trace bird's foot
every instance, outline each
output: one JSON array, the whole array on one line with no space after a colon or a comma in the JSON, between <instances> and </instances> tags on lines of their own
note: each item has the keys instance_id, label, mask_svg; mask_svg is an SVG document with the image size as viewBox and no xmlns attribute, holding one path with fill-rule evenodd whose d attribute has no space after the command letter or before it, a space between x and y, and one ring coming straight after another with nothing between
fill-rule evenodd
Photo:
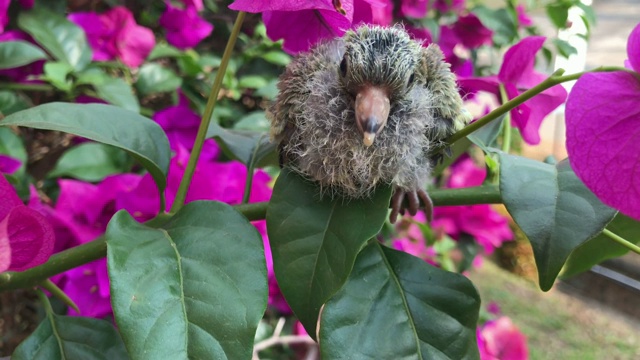
<instances>
[{"instance_id":1,"label":"bird's foot","mask_svg":"<svg viewBox=\"0 0 640 360\"><path fill-rule=\"evenodd\" d=\"M415 216L420 207L420 201L422 201L428 223L431 222L433 217L433 204L431 199L425 190L421 189L410 191L406 191L399 188L396 188L395 192L391 199L391 208L390 221L393 225L397 220L398 214L404 215L406 209L410 215Z\"/></svg>"}]
</instances>

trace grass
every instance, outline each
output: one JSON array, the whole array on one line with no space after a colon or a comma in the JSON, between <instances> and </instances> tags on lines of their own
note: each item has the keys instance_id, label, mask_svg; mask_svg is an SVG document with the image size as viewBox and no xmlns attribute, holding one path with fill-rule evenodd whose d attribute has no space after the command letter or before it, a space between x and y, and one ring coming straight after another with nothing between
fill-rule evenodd
<instances>
[{"instance_id":1,"label":"grass","mask_svg":"<svg viewBox=\"0 0 640 360\"><path fill-rule=\"evenodd\" d=\"M530 359L577 359L581 360L598 359L640 359L640 323L637 319L627 318L594 302L573 297L554 289L547 293L542 292L531 282L498 268L495 264L487 261L481 268L473 271L469 276L478 289L484 306L491 302L495 302L500 306L502 314L509 316L527 337Z\"/></svg>"}]
</instances>

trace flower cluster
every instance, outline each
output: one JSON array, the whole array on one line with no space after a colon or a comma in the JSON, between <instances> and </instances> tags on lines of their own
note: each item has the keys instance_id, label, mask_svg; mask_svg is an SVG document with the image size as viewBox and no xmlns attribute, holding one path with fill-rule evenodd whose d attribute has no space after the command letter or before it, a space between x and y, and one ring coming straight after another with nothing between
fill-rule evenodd
<instances>
[{"instance_id":1,"label":"flower cluster","mask_svg":"<svg viewBox=\"0 0 640 360\"><path fill-rule=\"evenodd\" d=\"M53 228L47 219L38 212L24 205L4 176L0 174L0 220L0 273L7 270L16 271L22 271L41 264L48 260L53 251L54 237Z\"/></svg>"},{"instance_id":2,"label":"flower cluster","mask_svg":"<svg viewBox=\"0 0 640 360\"><path fill-rule=\"evenodd\" d=\"M68 18L84 30L93 51L93 61L103 61L118 60L127 66L138 67L144 61L155 45L155 36L151 30L137 24L131 12L126 7L115 7L105 13L99 14L92 12L71 13Z\"/></svg>"},{"instance_id":3,"label":"flower cluster","mask_svg":"<svg viewBox=\"0 0 640 360\"><path fill-rule=\"evenodd\" d=\"M150 174L141 175L130 173L111 175L97 184L67 179L59 180L60 193L55 206L51 207L38 201L37 193L33 195L29 207L45 215L53 225L51 234L55 233L55 247L58 251L91 241L103 234L110 218L119 210L124 209L140 222L150 219L158 214L160 199L155 184ZM215 200L237 205L242 201L248 169L238 161L220 162L218 158L219 150L215 142L206 142L204 154L199 161L186 198L187 202L198 200ZM68 271L54 278L55 282L76 302L83 316L102 317L109 315L111 311L106 261L102 259ZM170 164L165 194L170 206L177 191L189 157L188 147L192 145L200 117L189 108L188 101L182 96L179 104L158 112L154 118L165 129L175 153ZM275 280L267 236L265 220L253 222L263 237L268 264L270 287L270 304L282 311L288 311L288 307L281 296ZM257 170L253 177L250 202L268 201L271 195L271 178L265 171Z\"/></svg>"},{"instance_id":4,"label":"flower cluster","mask_svg":"<svg viewBox=\"0 0 640 360\"><path fill-rule=\"evenodd\" d=\"M526 338L513 323L509 317L501 316L496 319L487 322L482 326L477 329L477 338L480 355L480 360L524 360L528 359L528 351Z\"/></svg>"},{"instance_id":5,"label":"flower cluster","mask_svg":"<svg viewBox=\"0 0 640 360\"><path fill-rule=\"evenodd\" d=\"M589 73L581 76L572 90L567 102L566 111L567 133L567 149L570 156L572 167L581 180L605 203L619 210L630 217L640 220L640 165L638 158L640 147L638 125L640 121L640 58L640 23L633 30L628 38L627 49L628 59L626 63L628 71Z\"/></svg>"},{"instance_id":6,"label":"flower cluster","mask_svg":"<svg viewBox=\"0 0 640 360\"><path fill-rule=\"evenodd\" d=\"M503 216L486 203L477 205L453 206L443 206L434 208L434 218L431 224L432 231L436 234L446 234L454 239L458 239L464 234L472 236L482 248L486 254L490 254L504 242L513 239L513 234L509 226L508 219ZM423 230L418 224L425 223L426 219L424 213L419 212L411 221L406 232L400 232L405 236L394 240L394 246L398 249L424 259L433 264L437 264L438 251L435 247L427 245ZM450 188L462 188L482 185L486 175L486 169L477 166L471 158L464 157L451 167L451 173L445 185ZM399 224L400 228L407 225Z\"/></svg>"},{"instance_id":7,"label":"flower cluster","mask_svg":"<svg viewBox=\"0 0 640 360\"><path fill-rule=\"evenodd\" d=\"M120 6L100 14L93 12L79 12L70 14L68 18L82 28L85 32L93 52L93 61L105 61L118 60L129 67L137 67L141 65L155 46L155 36L151 30L137 24L132 14L127 8ZM213 31L213 26L199 16L198 12L204 9L202 0L182 0L182 6L175 6L170 2L166 2L166 9L160 18L159 23L165 28L167 41L172 45L180 49L186 49L196 46Z\"/></svg>"},{"instance_id":8,"label":"flower cluster","mask_svg":"<svg viewBox=\"0 0 640 360\"><path fill-rule=\"evenodd\" d=\"M534 70L536 52L540 50L545 40L543 36L529 36L510 48L505 54L498 76L460 78L459 81L462 88L469 93L480 91L488 92L494 95L500 101L506 101L510 100L543 81L546 76ZM539 129L545 117L564 102L567 96L566 90L559 84L544 91L524 104L517 107L510 112L512 125L518 127L522 135L524 141L530 144L538 144L540 140ZM502 99L501 91L502 86L507 95L507 99Z\"/></svg>"}]
</instances>

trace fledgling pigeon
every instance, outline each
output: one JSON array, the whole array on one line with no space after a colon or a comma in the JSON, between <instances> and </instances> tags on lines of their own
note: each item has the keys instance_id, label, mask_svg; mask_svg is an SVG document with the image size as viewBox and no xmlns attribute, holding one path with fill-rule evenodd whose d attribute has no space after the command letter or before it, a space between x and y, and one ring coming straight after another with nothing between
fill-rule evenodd
<instances>
[{"instance_id":1,"label":"fledgling pigeon","mask_svg":"<svg viewBox=\"0 0 640 360\"><path fill-rule=\"evenodd\" d=\"M318 183L325 193L350 198L361 198L369 196L373 189L380 184L392 184L396 190L391 201L390 222L394 223L406 197L409 213L414 215L420 206L419 199L423 201L427 216L431 220L432 203L424 189L429 179L434 160L431 151L442 145L444 140L467 123L469 114L462 108L462 100L458 93L455 78L437 45L432 44L425 48L421 43L411 39L403 28L362 25L357 29L348 31L343 37L321 44L297 57L289 64L279 80L279 96L268 111L272 138L278 145L281 164Z\"/></svg>"}]
</instances>

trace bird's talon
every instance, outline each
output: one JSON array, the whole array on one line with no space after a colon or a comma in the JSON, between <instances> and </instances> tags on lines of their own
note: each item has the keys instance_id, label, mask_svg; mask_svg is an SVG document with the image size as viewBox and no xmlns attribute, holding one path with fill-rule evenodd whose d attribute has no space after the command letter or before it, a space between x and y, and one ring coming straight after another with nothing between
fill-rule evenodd
<instances>
[{"instance_id":1,"label":"bird's talon","mask_svg":"<svg viewBox=\"0 0 640 360\"><path fill-rule=\"evenodd\" d=\"M406 196L408 200L408 205L409 215L410 213L412 217L416 215L419 208L419 203L418 196L416 192L417 191L406 192Z\"/></svg>"},{"instance_id":2,"label":"bird's talon","mask_svg":"<svg viewBox=\"0 0 640 360\"><path fill-rule=\"evenodd\" d=\"M404 191L401 190L397 188L391 200L391 208L390 221L393 225L396 221L399 213L400 213L402 205L402 202L404 198Z\"/></svg>"},{"instance_id":3,"label":"bird's talon","mask_svg":"<svg viewBox=\"0 0 640 360\"><path fill-rule=\"evenodd\" d=\"M398 215L404 215L407 211L410 215L415 216L421 207L421 202L428 222L431 222L433 218L433 205L429 196L425 190L420 189L413 191L404 191L397 188L391 200L391 208L390 221L393 225L397 220ZM407 206L403 206L405 201L405 197Z\"/></svg>"},{"instance_id":4,"label":"bird's talon","mask_svg":"<svg viewBox=\"0 0 640 360\"><path fill-rule=\"evenodd\" d=\"M433 203L430 197L425 190L419 188L416 192L420 199L421 199L424 206L425 214L428 222L431 223L433 219Z\"/></svg>"}]
</instances>

